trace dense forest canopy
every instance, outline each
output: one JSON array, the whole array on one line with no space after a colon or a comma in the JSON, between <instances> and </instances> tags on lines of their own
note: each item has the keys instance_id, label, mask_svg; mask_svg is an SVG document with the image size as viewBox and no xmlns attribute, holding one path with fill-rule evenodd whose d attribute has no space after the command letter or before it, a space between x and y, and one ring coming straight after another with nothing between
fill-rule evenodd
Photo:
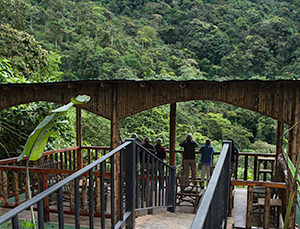
<instances>
[{"instance_id":1,"label":"dense forest canopy","mask_svg":"<svg viewBox=\"0 0 300 229\"><path fill-rule=\"evenodd\" d=\"M68 80L105 79L169 79L178 80L201 79L207 80L260 79L264 80L295 79L300 78L300 2L296 0L287 1L281 0L267 0L261 1L251 0L161 0L104 0L94 1L76 0L0 0L0 83L25 82L46 82ZM202 142L206 137L212 138L219 146L221 139L232 137L237 143L240 149L272 149L270 145L275 143L276 124L274 120L252 112L220 103L205 101L196 101L179 104L177 117L178 141L188 132L193 132L198 141ZM19 106L0 112L0 157L6 157L6 151L13 153L22 149L25 135L29 134L40 118L38 114L43 115L57 105L40 103ZM122 136L127 136L135 132L143 136L162 137L168 144L168 106L162 106L122 120ZM85 112L83 129L86 144L109 145L109 121ZM65 145L72 145L74 141L74 114L68 118L72 124L60 127L63 135L50 141L48 148L55 148ZM17 131L23 138L17 137L13 130Z\"/></svg>"}]
</instances>

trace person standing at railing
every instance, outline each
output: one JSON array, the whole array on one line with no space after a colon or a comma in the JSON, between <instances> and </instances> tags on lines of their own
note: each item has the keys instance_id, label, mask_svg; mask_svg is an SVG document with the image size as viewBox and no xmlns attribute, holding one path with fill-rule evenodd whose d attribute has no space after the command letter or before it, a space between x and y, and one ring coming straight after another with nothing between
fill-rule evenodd
<instances>
[{"instance_id":1,"label":"person standing at railing","mask_svg":"<svg viewBox=\"0 0 300 229\"><path fill-rule=\"evenodd\" d=\"M156 151L156 155L159 159L163 161L166 157L166 149L161 145L162 143L162 139L160 138L158 138L155 146Z\"/></svg>"},{"instance_id":2,"label":"person standing at railing","mask_svg":"<svg viewBox=\"0 0 300 229\"><path fill-rule=\"evenodd\" d=\"M195 150L198 146L198 144L193 140L193 136L192 133L188 133L190 134L187 134L186 140L179 144L180 146L184 148L183 159L183 174L182 176L184 185L187 185L189 182L189 168L191 168L192 178L194 185L196 185L196 171Z\"/></svg>"},{"instance_id":3,"label":"person standing at railing","mask_svg":"<svg viewBox=\"0 0 300 229\"><path fill-rule=\"evenodd\" d=\"M205 176L206 178L207 184L208 184L210 177L211 174L210 173L211 167L213 163L213 155L215 152L214 148L211 145L211 140L209 139L207 139L204 145L202 145L199 151L201 154L201 161L200 159L201 167L201 187L204 188Z\"/></svg>"},{"instance_id":4,"label":"person standing at railing","mask_svg":"<svg viewBox=\"0 0 300 229\"><path fill-rule=\"evenodd\" d=\"M234 144L234 143L233 139L228 139L232 142L231 155L231 174L235 174L234 173L236 169L236 164L237 158L236 160L237 155L239 152L237 148Z\"/></svg>"}]
</instances>

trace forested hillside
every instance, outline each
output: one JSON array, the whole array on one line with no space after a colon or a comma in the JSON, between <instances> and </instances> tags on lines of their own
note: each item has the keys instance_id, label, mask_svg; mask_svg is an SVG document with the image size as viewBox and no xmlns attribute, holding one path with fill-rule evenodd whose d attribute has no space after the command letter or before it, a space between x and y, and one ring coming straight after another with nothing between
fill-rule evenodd
<instances>
[{"instance_id":1,"label":"forested hillside","mask_svg":"<svg viewBox=\"0 0 300 229\"><path fill-rule=\"evenodd\" d=\"M300 2L296 0L287 1L271 0L258 1L242 0L180 0L176 1L124 0L75 1L67 0L0 0L0 83L21 82L34 82L93 79L134 79L138 80L159 79L182 80L199 79L214 80L251 79L273 80L284 79L298 79L300 75ZM224 104L205 101L181 103L178 107L178 142L188 132L193 132L199 142L210 136L219 145L221 139L232 137L241 149L254 149L269 148L268 144L274 144L276 125L275 121L258 114ZM41 117L37 113L44 114L56 105L40 103L33 105L25 105L0 112L0 154L6 156L4 148L11 153L21 149L20 145L24 144L24 139ZM127 136L135 132L143 136L149 135L154 138L160 136L168 143L168 106L162 106L122 120L122 136ZM87 144L109 145L109 124L107 120L84 113L84 136ZM72 145L74 127L70 125L60 127L63 137L53 139L48 147L53 148L64 145ZM22 132L23 138L12 132L13 128ZM74 114L69 117L70 123L74 123ZM10 139L14 140L15 144L8 144ZM28 117L20 116L25 111Z\"/></svg>"}]
</instances>

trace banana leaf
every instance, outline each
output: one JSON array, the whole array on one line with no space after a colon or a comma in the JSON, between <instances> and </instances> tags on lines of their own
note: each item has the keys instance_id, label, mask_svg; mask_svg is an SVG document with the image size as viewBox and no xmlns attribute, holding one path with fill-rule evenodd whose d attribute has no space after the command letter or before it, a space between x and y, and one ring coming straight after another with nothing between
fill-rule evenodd
<instances>
[{"instance_id":1,"label":"banana leaf","mask_svg":"<svg viewBox=\"0 0 300 229\"><path fill-rule=\"evenodd\" d=\"M38 160L41 156L47 143L49 137L55 133L54 131L50 131L50 129L59 124L66 121L56 121L57 119L65 114L75 105L87 103L90 99L90 97L85 95L81 95L74 98L72 98L70 103L69 103L54 110L41 122L38 125L33 131L28 138L23 151L21 155L19 156L18 161L23 160L24 156L28 156L29 160L33 161Z\"/></svg>"}]
</instances>

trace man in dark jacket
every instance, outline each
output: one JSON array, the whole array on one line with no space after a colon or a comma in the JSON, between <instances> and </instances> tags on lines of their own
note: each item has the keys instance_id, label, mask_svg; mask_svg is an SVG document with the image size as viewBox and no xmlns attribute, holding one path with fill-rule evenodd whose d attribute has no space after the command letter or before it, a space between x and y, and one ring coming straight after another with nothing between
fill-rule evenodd
<instances>
[{"instance_id":1,"label":"man in dark jacket","mask_svg":"<svg viewBox=\"0 0 300 229\"><path fill-rule=\"evenodd\" d=\"M186 138L186 140L179 144L180 146L184 148L183 159L183 176L185 184L188 184L189 174L189 167L191 167L192 179L195 186L196 184L196 167L195 154L195 150L198 146L198 145L193 139L193 135L190 133L189 133Z\"/></svg>"}]
</instances>

